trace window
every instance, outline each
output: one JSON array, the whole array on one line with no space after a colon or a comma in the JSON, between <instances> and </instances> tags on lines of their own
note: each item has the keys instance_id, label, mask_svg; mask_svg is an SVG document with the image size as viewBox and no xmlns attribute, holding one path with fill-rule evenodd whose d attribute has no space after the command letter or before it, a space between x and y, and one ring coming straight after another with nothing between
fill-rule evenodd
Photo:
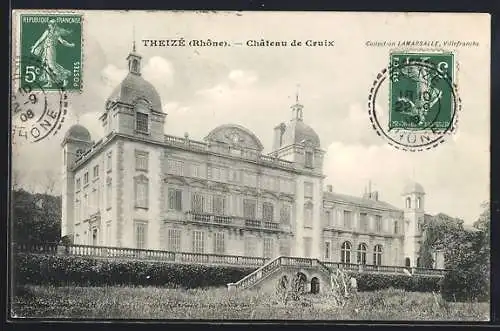
<instances>
[{"instance_id":1,"label":"window","mask_svg":"<svg viewBox=\"0 0 500 331\"><path fill-rule=\"evenodd\" d=\"M243 176L244 185L249 186L255 187L257 183L257 178L256 174L246 173L244 173Z\"/></svg>"},{"instance_id":2,"label":"window","mask_svg":"<svg viewBox=\"0 0 500 331\"><path fill-rule=\"evenodd\" d=\"M376 244L374 248L373 259L373 264L376 265L381 265L382 263L382 247L380 244Z\"/></svg>"},{"instance_id":3,"label":"window","mask_svg":"<svg viewBox=\"0 0 500 331\"><path fill-rule=\"evenodd\" d=\"M333 221L332 214L330 210L325 210L325 217L326 225L331 226L333 225Z\"/></svg>"},{"instance_id":4,"label":"window","mask_svg":"<svg viewBox=\"0 0 500 331\"><path fill-rule=\"evenodd\" d=\"M106 239L105 238L107 247L108 246L111 246L111 237L112 233L111 222L107 222L106 225L106 235L105 233Z\"/></svg>"},{"instance_id":5,"label":"window","mask_svg":"<svg viewBox=\"0 0 500 331\"><path fill-rule=\"evenodd\" d=\"M182 211L182 190L178 189L170 188L168 190L168 208L171 210Z\"/></svg>"},{"instance_id":6,"label":"window","mask_svg":"<svg viewBox=\"0 0 500 331\"><path fill-rule=\"evenodd\" d=\"M256 201L254 200L248 199L244 199L243 204L243 208L244 218L249 219L256 219L255 215L256 213Z\"/></svg>"},{"instance_id":7,"label":"window","mask_svg":"<svg viewBox=\"0 0 500 331\"><path fill-rule=\"evenodd\" d=\"M367 249L367 245L363 243L362 243L358 245L357 259L357 263L360 264L366 264L366 257Z\"/></svg>"},{"instance_id":8,"label":"window","mask_svg":"<svg viewBox=\"0 0 500 331\"><path fill-rule=\"evenodd\" d=\"M262 206L263 208L263 220L267 222L272 222L274 217L274 211L273 204L268 202L264 202Z\"/></svg>"},{"instance_id":9,"label":"window","mask_svg":"<svg viewBox=\"0 0 500 331\"><path fill-rule=\"evenodd\" d=\"M217 254L225 254L225 248L224 233L222 232L218 232L220 233L214 233L214 253Z\"/></svg>"},{"instance_id":10,"label":"window","mask_svg":"<svg viewBox=\"0 0 500 331\"><path fill-rule=\"evenodd\" d=\"M394 247L394 264L395 266L399 266L399 251L398 247Z\"/></svg>"},{"instance_id":11,"label":"window","mask_svg":"<svg viewBox=\"0 0 500 331\"><path fill-rule=\"evenodd\" d=\"M176 175L183 176L184 174L184 162L182 161L172 159L168 159L167 164L168 169L168 173Z\"/></svg>"},{"instance_id":12,"label":"window","mask_svg":"<svg viewBox=\"0 0 500 331\"><path fill-rule=\"evenodd\" d=\"M364 232L368 232L368 218L367 213L360 213L360 230Z\"/></svg>"},{"instance_id":13,"label":"window","mask_svg":"<svg viewBox=\"0 0 500 331\"><path fill-rule=\"evenodd\" d=\"M112 181L110 177L108 177L106 187L106 208L109 209L110 209L112 205L111 200L112 202Z\"/></svg>"},{"instance_id":14,"label":"window","mask_svg":"<svg viewBox=\"0 0 500 331\"><path fill-rule=\"evenodd\" d=\"M135 207L140 208L148 208L148 179L144 176L140 176L135 178Z\"/></svg>"},{"instance_id":15,"label":"window","mask_svg":"<svg viewBox=\"0 0 500 331\"><path fill-rule=\"evenodd\" d=\"M111 151L107 153L106 160L106 168L108 172L111 172L112 170L112 153Z\"/></svg>"},{"instance_id":16,"label":"window","mask_svg":"<svg viewBox=\"0 0 500 331\"><path fill-rule=\"evenodd\" d=\"M309 151L308 151L306 152L305 153L305 167L312 168L313 166L313 153Z\"/></svg>"},{"instance_id":17,"label":"window","mask_svg":"<svg viewBox=\"0 0 500 331\"><path fill-rule=\"evenodd\" d=\"M309 203L304 206L304 227L312 227L312 220L313 208L312 204Z\"/></svg>"},{"instance_id":18,"label":"window","mask_svg":"<svg viewBox=\"0 0 500 331\"><path fill-rule=\"evenodd\" d=\"M394 234L399 234L399 223L396 219L394 222Z\"/></svg>"},{"instance_id":19,"label":"window","mask_svg":"<svg viewBox=\"0 0 500 331\"><path fill-rule=\"evenodd\" d=\"M286 205L282 205L280 212L280 223L288 225L289 224L290 224L291 213L290 206Z\"/></svg>"},{"instance_id":20,"label":"window","mask_svg":"<svg viewBox=\"0 0 500 331\"><path fill-rule=\"evenodd\" d=\"M193 193L192 195L191 204L191 208L193 212L197 213L201 213L203 212L204 200L204 196L200 193Z\"/></svg>"},{"instance_id":21,"label":"window","mask_svg":"<svg viewBox=\"0 0 500 331\"><path fill-rule=\"evenodd\" d=\"M239 170L229 170L229 180L233 182L239 182L240 180Z\"/></svg>"},{"instance_id":22,"label":"window","mask_svg":"<svg viewBox=\"0 0 500 331\"><path fill-rule=\"evenodd\" d=\"M326 260L330 259L330 251L331 247L330 247L331 245L329 241L326 241L324 246L325 250L324 255Z\"/></svg>"},{"instance_id":23,"label":"window","mask_svg":"<svg viewBox=\"0 0 500 331\"><path fill-rule=\"evenodd\" d=\"M200 231L194 231L193 234L193 250L192 248L193 253L200 253L200 254L204 253L204 232Z\"/></svg>"},{"instance_id":24,"label":"window","mask_svg":"<svg viewBox=\"0 0 500 331\"><path fill-rule=\"evenodd\" d=\"M149 115L144 113L138 112L136 112L136 129L138 132L147 133L149 132Z\"/></svg>"},{"instance_id":25,"label":"window","mask_svg":"<svg viewBox=\"0 0 500 331\"><path fill-rule=\"evenodd\" d=\"M148 152L136 151L135 156L136 170L144 171L148 171Z\"/></svg>"},{"instance_id":26,"label":"window","mask_svg":"<svg viewBox=\"0 0 500 331\"><path fill-rule=\"evenodd\" d=\"M135 234L136 248L140 249L144 249L146 248L147 228L147 224L143 222L136 222L135 230Z\"/></svg>"},{"instance_id":27,"label":"window","mask_svg":"<svg viewBox=\"0 0 500 331\"><path fill-rule=\"evenodd\" d=\"M313 184L308 182L305 182L304 185L304 197L307 197L312 198L313 196Z\"/></svg>"},{"instance_id":28,"label":"window","mask_svg":"<svg viewBox=\"0 0 500 331\"><path fill-rule=\"evenodd\" d=\"M341 262L344 263L350 263L351 259L351 243L347 241L341 244Z\"/></svg>"},{"instance_id":29,"label":"window","mask_svg":"<svg viewBox=\"0 0 500 331\"><path fill-rule=\"evenodd\" d=\"M311 257L312 239L311 237L304 237L304 256L307 257Z\"/></svg>"},{"instance_id":30,"label":"window","mask_svg":"<svg viewBox=\"0 0 500 331\"><path fill-rule=\"evenodd\" d=\"M348 229L351 229L352 225L352 212L350 211L345 210L343 213L344 219L343 218L344 223L344 227Z\"/></svg>"},{"instance_id":31,"label":"window","mask_svg":"<svg viewBox=\"0 0 500 331\"><path fill-rule=\"evenodd\" d=\"M406 208L411 208L411 199L412 198L408 197L406 199Z\"/></svg>"},{"instance_id":32,"label":"window","mask_svg":"<svg viewBox=\"0 0 500 331\"><path fill-rule=\"evenodd\" d=\"M382 218L380 215L376 215L375 218L375 231L378 233L382 232L383 229Z\"/></svg>"},{"instance_id":33,"label":"window","mask_svg":"<svg viewBox=\"0 0 500 331\"><path fill-rule=\"evenodd\" d=\"M251 237L246 237L245 240L245 255L248 256L256 256L256 243L255 238Z\"/></svg>"},{"instance_id":34,"label":"window","mask_svg":"<svg viewBox=\"0 0 500 331\"><path fill-rule=\"evenodd\" d=\"M419 196L416 200L416 208L419 209L421 208L421 199Z\"/></svg>"},{"instance_id":35,"label":"window","mask_svg":"<svg viewBox=\"0 0 500 331\"><path fill-rule=\"evenodd\" d=\"M214 195L213 198L213 213L216 215L225 215L226 213L226 199L224 196L220 195Z\"/></svg>"},{"instance_id":36,"label":"window","mask_svg":"<svg viewBox=\"0 0 500 331\"><path fill-rule=\"evenodd\" d=\"M75 223L78 223L80 221L81 213L80 201L77 196L77 198L75 202Z\"/></svg>"},{"instance_id":37,"label":"window","mask_svg":"<svg viewBox=\"0 0 500 331\"><path fill-rule=\"evenodd\" d=\"M271 258L273 255L273 239L271 238L264 238L263 241L263 257L266 258Z\"/></svg>"},{"instance_id":38,"label":"window","mask_svg":"<svg viewBox=\"0 0 500 331\"><path fill-rule=\"evenodd\" d=\"M181 231L178 229L168 229L168 244L167 246L169 251L178 252L182 251L181 250Z\"/></svg>"},{"instance_id":39,"label":"window","mask_svg":"<svg viewBox=\"0 0 500 331\"><path fill-rule=\"evenodd\" d=\"M201 174L200 164L194 163L192 164L191 165L191 176L194 177L198 178L202 177Z\"/></svg>"},{"instance_id":40,"label":"window","mask_svg":"<svg viewBox=\"0 0 500 331\"><path fill-rule=\"evenodd\" d=\"M84 194L83 199L83 219L87 219L89 214L89 203L88 194Z\"/></svg>"},{"instance_id":41,"label":"window","mask_svg":"<svg viewBox=\"0 0 500 331\"><path fill-rule=\"evenodd\" d=\"M89 179L89 175L88 172L85 172L84 177L84 183L83 181L84 186L88 184Z\"/></svg>"},{"instance_id":42,"label":"window","mask_svg":"<svg viewBox=\"0 0 500 331\"><path fill-rule=\"evenodd\" d=\"M81 180L82 179L78 178L76 180L76 191L79 191L81 188Z\"/></svg>"},{"instance_id":43,"label":"window","mask_svg":"<svg viewBox=\"0 0 500 331\"><path fill-rule=\"evenodd\" d=\"M99 176L99 165L95 165L93 169L93 178L98 178Z\"/></svg>"},{"instance_id":44,"label":"window","mask_svg":"<svg viewBox=\"0 0 500 331\"><path fill-rule=\"evenodd\" d=\"M93 210L97 209L97 190L94 188L91 193L91 210Z\"/></svg>"},{"instance_id":45,"label":"window","mask_svg":"<svg viewBox=\"0 0 500 331\"><path fill-rule=\"evenodd\" d=\"M280 249L280 255L283 256L289 256L290 254L290 244L288 240L284 239L280 240L280 246L279 251Z\"/></svg>"}]
</instances>

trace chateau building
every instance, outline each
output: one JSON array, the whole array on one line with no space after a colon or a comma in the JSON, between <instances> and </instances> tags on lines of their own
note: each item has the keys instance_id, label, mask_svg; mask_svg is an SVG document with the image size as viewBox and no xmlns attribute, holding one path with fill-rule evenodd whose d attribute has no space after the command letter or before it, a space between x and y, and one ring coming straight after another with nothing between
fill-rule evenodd
<instances>
[{"instance_id":1,"label":"chateau building","mask_svg":"<svg viewBox=\"0 0 500 331\"><path fill-rule=\"evenodd\" d=\"M402 190L402 209L379 200L379 192L369 191L359 197L337 193L324 183L323 162L325 152L315 131L304 122L303 106L297 101L291 108L291 119L275 126L272 152L264 155L262 143L251 131L239 125L225 124L210 131L202 142L193 140L188 136L176 137L164 133L165 114L162 110L162 102L154 86L141 76L141 57L134 49L128 56L128 74L107 100L100 120L105 130L105 136L95 143L86 127L76 124L69 129L62 143L63 171L63 197L62 236L68 236L76 244L150 249L215 254L273 257L279 255L313 257L321 260L371 264L416 266L423 224L430 215L424 214L425 192L419 183L409 183Z\"/></svg>"}]
</instances>

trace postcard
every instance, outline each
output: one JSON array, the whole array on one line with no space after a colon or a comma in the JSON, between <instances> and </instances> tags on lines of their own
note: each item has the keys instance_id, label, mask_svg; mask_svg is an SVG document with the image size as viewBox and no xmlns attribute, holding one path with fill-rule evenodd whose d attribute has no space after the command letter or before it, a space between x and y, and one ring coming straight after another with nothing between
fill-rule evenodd
<instances>
[{"instance_id":1,"label":"postcard","mask_svg":"<svg viewBox=\"0 0 500 331\"><path fill-rule=\"evenodd\" d=\"M490 217L489 210L490 138L490 15L475 13L322 12L15 10L12 17L11 79L11 203L9 226L11 233L11 319L62 319L233 320L488 321L490 307Z\"/></svg>"}]
</instances>

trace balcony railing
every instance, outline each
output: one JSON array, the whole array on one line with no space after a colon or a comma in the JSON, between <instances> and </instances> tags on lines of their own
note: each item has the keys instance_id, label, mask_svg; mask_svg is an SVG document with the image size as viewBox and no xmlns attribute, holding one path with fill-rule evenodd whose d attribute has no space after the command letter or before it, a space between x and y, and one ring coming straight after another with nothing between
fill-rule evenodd
<instances>
[{"instance_id":1,"label":"balcony railing","mask_svg":"<svg viewBox=\"0 0 500 331\"><path fill-rule=\"evenodd\" d=\"M235 155L229 146L221 145L210 145L206 143L189 139L168 135L164 135L164 143L173 146L182 147L187 149L205 152L211 151L212 152L218 152L224 154L230 154ZM270 166L277 166L293 170L294 168L294 163L290 161L271 156L260 154L252 150L246 150L242 151L238 149L236 156Z\"/></svg>"}]
</instances>

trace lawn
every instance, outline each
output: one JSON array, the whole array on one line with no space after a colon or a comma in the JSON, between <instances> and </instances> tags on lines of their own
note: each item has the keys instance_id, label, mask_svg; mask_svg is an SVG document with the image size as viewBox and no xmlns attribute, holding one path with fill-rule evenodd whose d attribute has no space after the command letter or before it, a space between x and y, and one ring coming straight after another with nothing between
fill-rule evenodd
<instances>
[{"instance_id":1,"label":"lawn","mask_svg":"<svg viewBox=\"0 0 500 331\"><path fill-rule=\"evenodd\" d=\"M152 287L65 287L24 286L18 287L12 301L12 311L14 317L38 318L137 319L291 319L306 320L310 319L321 320L389 320L456 321L489 321L489 303L450 303L446 305L438 305L432 293L420 293L391 289L372 292L360 292L343 307L335 307L330 294L306 294L299 301L283 304L272 295L249 291L245 291L232 295L224 288L190 289L175 289Z\"/></svg>"}]
</instances>

